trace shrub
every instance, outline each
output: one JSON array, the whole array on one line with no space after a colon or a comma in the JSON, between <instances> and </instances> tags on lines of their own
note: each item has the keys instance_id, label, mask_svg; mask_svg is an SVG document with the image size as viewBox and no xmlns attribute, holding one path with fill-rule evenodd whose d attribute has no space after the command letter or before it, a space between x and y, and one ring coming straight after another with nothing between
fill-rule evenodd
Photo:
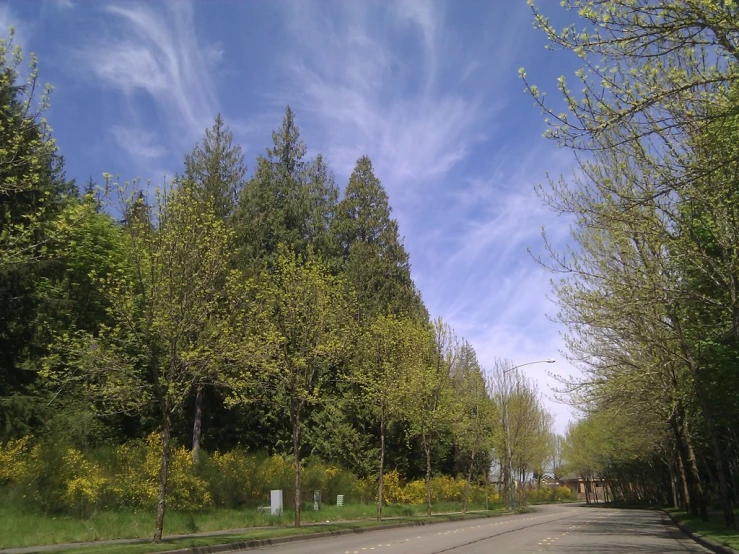
<instances>
[{"instance_id":1,"label":"shrub","mask_svg":"<svg viewBox=\"0 0 739 554\"><path fill-rule=\"evenodd\" d=\"M11 440L4 444L0 442L0 485L10 483L15 483L19 484L28 481L30 476L29 471L29 443L30 437L27 436L17 440Z\"/></svg>"},{"instance_id":2,"label":"shrub","mask_svg":"<svg viewBox=\"0 0 739 554\"><path fill-rule=\"evenodd\" d=\"M0 444L0 484L13 489L7 492L31 500L36 506L48 511L59 511L84 516L98 509L152 509L156 507L161 456L161 436L154 432L145 439L86 451L66 445L47 441L34 444L31 437ZM171 509L192 511L211 506L235 508L269 504L269 490L282 489L286 508L291 505L294 492L294 468L291 456L257 454L238 449L224 453L204 454L199 467L193 467L190 451L183 447L173 447L170 456L167 503ZM334 504L338 494L344 495L346 502L376 503L377 483L373 478L359 479L347 470L325 463L314 457L304 460L301 477L303 501L311 502L313 490L320 490L324 504ZM384 475L384 501L390 505L423 505L426 501L426 488L423 479L405 484L396 469ZM466 480L437 475L431 482L433 503L464 501ZM544 492L528 491L529 495L539 494L545 501L570 497L566 487ZM485 487L475 484L470 486L470 502L485 503ZM490 498L494 503L499 500L492 488Z\"/></svg>"},{"instance_id":3,"label":"shrub","mask_svg":"<svg viewBox=\"0 0 739 554\"><path fill-rule=\"evenodd\" d=\"M117 448L116 467L110 469L115 475L109 490L112 502L119 506L134 508L154 508L157 501L159 476L161 460L161 436L157 433L153 433L144 441L133 441ZM211 498L208 483L196 473L189 451L183 447L171 448L169 470L167 503L170 508L176 510L191 510L205 507L211 505Z\"/></svg>"},{"instance_id":4,"label":"shrub","mask_svg":"<svg viewBox=\"0 0 739 554\"><path fill-rule=\"evenodd\" d=\"M389 505L400 504L408 504L407 500L405 487L400 478L400 476L396 469L386 473L383 475L383 499L384 503ZM375 490L375 499L377 498Z\"/></svg>"},{"instance_id":5,"label":"shrub","mask_svg":"<svg viewBox=\"0 0 739 554\"><path fill-rule=\"evenodd\" d=\"M81 516L88 515L100 502L105 490L109 483L109 479L104 475L101 467L83 456L82 452L74 448L67 448L62 458L62 470L61 477L64 483L64 489L60 498L61 504L66 510Z\"/></svg>"},{"instance_id":6,"label":"shrub","mask_svg":"<svg viewBox=\"0 0 739 554\"><path fill-rule=\"evenodd\" d=\"M260 462L256 455L248 455L242 448L222 454L217 451L203 461L203 471L210 485L210 492L214 505L233 508L244 506L256 507L261 494L261 485L258 481L258 469Z\"/></svg>"},{"instance_id":7,"label":"shrub","mask_svg":"<svg viewBox=\"0 0 739 554\"><path fill-rule=\"evenodd\" d=\"M431 488L432 502L463 502L467 482L463 479L455 479L449 476L436 476L431 479ZM425 481L424 483L424 503L425 501Z\"/></svg>"},{"instance_id":8,"label":"shrub","mask_svg":"<svg viewBox=\"0 0 739 554\"><path fill-rule=\"evenodd\" d=\"M543 486L538 489L535 488L526 490L526 497L529 502L554 502L574 499L571 491L568 487L562 486Z\"/></svg>"}]
</instances>

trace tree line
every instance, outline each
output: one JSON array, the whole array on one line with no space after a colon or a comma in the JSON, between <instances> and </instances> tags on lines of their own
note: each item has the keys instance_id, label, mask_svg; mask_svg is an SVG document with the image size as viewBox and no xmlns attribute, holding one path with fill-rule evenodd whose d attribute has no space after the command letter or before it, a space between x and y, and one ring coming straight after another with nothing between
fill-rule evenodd
<instances>
[{"instance_id":1,"label":"tree line","mask_svg":"<svg viewBox=\"0 0 739 554\"><path fill-rule=\"evenodd\" d=\"M559 97L550 101L521 71L528 90L548 119L547 137L576 153L577 165L573 173L539 189L542 199L557 212L570 218L572 243L566 250L547 243L548 254L541 261L555 273L555 289L560 309L559 318L568 328L567 344L572 360L582 368L582 377L563 380L564 389L585 411L583 419L569 427L563 454L584 478L602 477L617 500L681 506L706 519L712 504L721 508L726 525L735 526L734 508L739 504L739 263L739 80L739 3L726 1L572 0L562 3L573 23L561 30L552 23L543 9L533 6L535 23L547 36L550 46L575 56L582 67L575 74L576 87L563 76L558 81Z\"/></svg>"},{"instance_id":2,"label":"tree line","mask_svg":"<svg viewBox=\"0 0 739 554\"><path fill-rule=\"evenodd\" d=\"M268 147L249 174L243 153L220 114L184 159L181 173L155 189L142 182L118 183L110 176L82 187L65 177L64 164L44 117L51 89L38 93L36 62L32 57L27 81L21 81L23 54L12 43L12 35L0 43L0 299L0 442L24 437L70 444L82 450L161 434L161 453L154 541L162 539L172 451L186 445L196 467L205 451L227 451L236 447L290 455L294 464L295 526L300 526L302 464L311 455L362 476L376 476L378 519L383 515L383 476L390 468L406 478L425 477L427 510L431 511L431 479L434 474L465 475L468 481L487 480L493 460L524 478L533 472L541 475L550 458L551 420L532 385L506 361L489 373L482 370L472 347L440 319L431 319L411 277L409 260L385 191L368 157L360 157L342 193L324 157L310 158L289 105Z\"/></svg>"}]
</instances>

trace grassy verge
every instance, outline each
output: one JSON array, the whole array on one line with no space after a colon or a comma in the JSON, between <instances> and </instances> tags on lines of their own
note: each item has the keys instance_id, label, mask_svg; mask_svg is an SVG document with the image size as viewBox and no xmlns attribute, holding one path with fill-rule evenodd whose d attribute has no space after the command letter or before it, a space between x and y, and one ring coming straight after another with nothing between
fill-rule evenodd
<instances>
[{"instance_id":1,"label":"grassy verge","mask_svg":"<svg viewBox=\"0 0 739 554\"><path fill-rule=\"evenodd\" d=\"M154 514L146 511L104 511L87 518L36 513L20 506L0 502L0 548L5 548L106 540L112 539L147 538L153 534ZM267 527L264 531L277 536L296 531L289 527L293 520L293 511L286 511L281 517L271 517L268 512L251 509L238 510L222 509L213 509L194 512L168 512L165 519L165 535L177 535L259 527ZM375 505L352 504L342 507L324 506L317 513L310 509L302 512L302 521L306 523L345 522L352 519L352 526L361 521L363 525L375 523L368 520L375 516ZM417 518L425 515L425 506L388 506L383 509L383 517ZM461 511L461 504L445 503L434 506L435 513ZM334 528L321 526L320 528L308 528L304 532L315 532ZM254 531L249 531L248 538L264 538L254 536ZM478 510L484 507L472 505L470 510ZM245 539L240 535L236 535L236 541ZM235 542L231 536L226 542Z\"/></svg>"},{"instance_id":2,"label":"grassy verge","mask_svg":"<svg viewBox=\"0 0 739 554\"><path fill-rule=\"evenodd\" d=\"M398 520L385 520L381 522L369 520L329 524L318 527L305 527L298 529L290 527L254 530L247 532L212 537L192 538L167 541L161 544L105 545L59 550L54 553L62 552L66 554L141 554L159 552L178 549L218 545L264 539L272 539L285 536L308 535L324 532L365 528L365 529L415 521L450 521L480 516L481 513L464 515L437 515L430 518L422 517L405 517ZM489 510L488 515L502 515L502 511L494 512Z\"/></svg>"},{"instance_id":3,"label":"grassy verge","mask_svg":"<svg viewBox=\"0 0 739 554\"><path fill-rule=\"evenodd\" d=\"M667 511L683 525L693 532L699 534L720 544L739 550L739 531L735 529L729 529L724 526L722 514L711 514L711 519L705 522L685 511L669 509ZM739 519L739 510L737 510L736 515Z\"/></svg>"}]
</instances>

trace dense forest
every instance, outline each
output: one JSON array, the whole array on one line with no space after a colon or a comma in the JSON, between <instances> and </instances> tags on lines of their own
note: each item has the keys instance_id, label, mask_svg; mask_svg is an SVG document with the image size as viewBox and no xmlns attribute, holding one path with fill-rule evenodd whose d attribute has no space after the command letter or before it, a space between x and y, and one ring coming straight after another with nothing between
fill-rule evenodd
<instances>
[{"instance_id":1,"label":"dense forest","mask_svg":"<svg viewBox=\"0 0 739 554\"><path fill-rule=\"evenodd\" d=\"M324 157L309 158L292 109L287 107L269 146L248 171L243 152L220 114L184 158L179 176L159 185L115 182L110 176L81 185L66 178L63 160L43 116L51 89L41 91L34 59L23 82L23 57L10 35L0 46L0 299L0 490L21 496L40 510L85 514L91 510L142 507L156 511L156 540L161 539L166 505L182 509L263 504L276 485L294 495L295 524L300 525L300 507L316 487L351 495L361 479L368 502L377 502L378 519L388 498L398 495L398 483L422 479L426 488L419 499L431 511L434 476L460 476L466 505L471 489L487 482L490 465L496 461L507 484L512 476L541 475L550 464L551 422L534 386L504 360L492 373L482 371L472 347L440 319L431 318L412 279L409 260L386 193L367 156L359 158L347 184L340 187ZM344 476L344 489L331 483Z\"/></svg>"}]
</instances>

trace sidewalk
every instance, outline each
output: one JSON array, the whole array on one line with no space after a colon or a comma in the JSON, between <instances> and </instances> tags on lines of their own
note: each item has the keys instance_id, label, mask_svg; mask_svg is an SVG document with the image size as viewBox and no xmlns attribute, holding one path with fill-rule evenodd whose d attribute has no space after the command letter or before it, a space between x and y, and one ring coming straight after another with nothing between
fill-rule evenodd
<instances>
[{"instance_id":1,"label":"sidewalk","mask_svg":"<svg viewBox=\"0 0 739 554\"><path fill-rule=\"evenodd\" d=\"M45 553L74 548L81 548L91 546L97 546L135 544L142 544L151 543L151 537L145 538L114 539L84 542L67 543L0 549L0 554L26 554ZM248 533L258 531L292 528L291 526L262 526L214 531L190 534L174 535L166 535L162 538L162 542L169 542L182 539L204 538ZM430 523L425 516L418 516L414 518L406 516L383 517L382 522L387 521L389 526L393 521L403 521L403 525L414 525ZM370 521L375 521L370 519L362 519L358 520L344 520L303 524L300 528L323 527L340 524L346 524ZM463 512L434 513L431 518L436 517L464 516ZM375 527L367 527L366 530L380 529L388 527L379 525ZM483 514L485 511L468 511L467 514ZM300 537L306 539L316 535L307 534ZM361 529L351 529L346 532L361 532ZM510 515L505 512L498 515ZM493 517L491 516L479 516L483 517Z\"/></svg>"}]
</instances>

